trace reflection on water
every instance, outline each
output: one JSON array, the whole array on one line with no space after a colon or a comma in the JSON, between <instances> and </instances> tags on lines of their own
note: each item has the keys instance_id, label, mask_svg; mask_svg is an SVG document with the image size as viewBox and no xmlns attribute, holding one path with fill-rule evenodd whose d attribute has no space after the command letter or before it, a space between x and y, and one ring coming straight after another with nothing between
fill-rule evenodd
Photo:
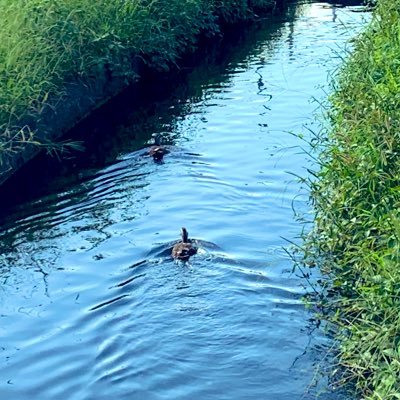
<instances>
[{"instance_id":1,"label":"reflection on water","mask_svg":"<svg viewBox=\"0 0 400 400\"><path fill-rule=\"evenodd\" d=\"M267 20L234 39L237 46L222 53L209 53L202 65L187 73L168 98L152 93L137 112L132 112L131 94L126 94L115 109L97 113L97 124L81 127L89 138L85 157L45 165L39 161L27 169L42 168L40 178L26 171L19 181L33 195L26 201L24 188L6 187L8 198L3 196L0 265L1 286L0 297L0 391L2 398L73 399L290 399L331 397L322 378L314 388L312 381L330 341L314 328L311 316L301 303L304 282L291 272L292 264L282 247L296 239L301 229L292 212L307 212L307 194L289 174L304 174L308 162L299 147L305 145L289 131L306 134L317 127L312 118L316 105L310 100L323 98L327 75L341 61L334 55L361 26L365 15L358 7L337 8L324 3L291 6L287 19ZM169 255L184 225L201 249L188 263L175 262ZM160 164L142 154L159 133L171 151Z\"/></svg>"}]
</instances>

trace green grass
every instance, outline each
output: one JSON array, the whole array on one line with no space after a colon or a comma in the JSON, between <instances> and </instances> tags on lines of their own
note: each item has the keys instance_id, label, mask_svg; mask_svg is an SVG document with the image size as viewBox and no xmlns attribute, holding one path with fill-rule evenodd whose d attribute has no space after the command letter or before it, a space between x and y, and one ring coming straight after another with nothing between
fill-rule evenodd
<instances>
[{"instance_id":1,"label":"green grass","mask_svg":"<svg viewBox=\"0 0 400 400\"><path fill-rule=\"evenodd\" d=\"M179 56L193 48L200 34L211 36L218 32L221 24L253 18L256 11L272 8L276 0L64 0L0 0L0 13L2 21L0 25L0 156L6 152L17 152L26 141L35 142L35 123L47 103L51 105L61 98L66 83L78 80L84 82L106 68L129 83L134 77L132 62L134 56L142 57L149 65L164 69L177 61Z\"/></svg>"},{"instance_id":2,"label":"green grass","mask_svg":"<svg viewBox=\"0 0 400 400\"><path fill-rule=\"evenodd\" d=\"M331 322L335 328L339 342L337 375L333 378L339 385L350 384L362 399L400 399L400 0L378 0L371 24L355 41L355 48L335 79L333 94L330 99L327 133L318 138L319 166L315 180L309 182L312 200L316 213L314 229L305 241L305 258L307 263L319 265L327 278L322 285L320 295L316 300L324 318Z\"/></svg>"}]
</instances>

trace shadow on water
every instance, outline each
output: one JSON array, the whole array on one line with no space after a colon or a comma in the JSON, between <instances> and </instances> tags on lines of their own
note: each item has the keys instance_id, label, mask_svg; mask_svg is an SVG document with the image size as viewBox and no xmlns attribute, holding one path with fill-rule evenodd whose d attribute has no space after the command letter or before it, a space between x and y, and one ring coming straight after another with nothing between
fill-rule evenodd
<instances>
[{"instance_id":1,"label":"shadow on water","mask_svg":"<svg viewBox=\"0 0 400 400\"><path fill-rule=\"evenodd\" d=\"M118 158L121 153L134 152L145 147L151 142L155 133L162 134L164 143L173 145L176 138L176 127L182 117L193 112L193 105L203 99L204 93L203 87L220 87L229 86L230 74L237 67L245 68L244 59L257 55L260 45L265 46L265 38L269 36L272 42L266 46L273 48L276 39L280 37L282 24L293 19L301 6L297 7L292 6L278 16L261 20L239 29L235 27L227 30L220 40L206 41L200 51L186 57L178 69L174 69L167 74L159 71L148 71L139 83L126 90L93 113L66 135L63 139L81 142L85 151L60 154L45 152L20 170L14 178L0 188L0 206L8 212L8 207L48 194L67 184L72 186L83 178L82 174L88 173L111 164ZM261 68L265 61L261 57Z\"/></svg>"},{"instance_id":2,"label":"shadow on water","mask_svg":"<svg viewBox=\"0 0 400 400\"><path fill-rule=\"evenodd\" d=\"M286 172L302 175L307 162L299 148L302 144L290 131L306 133L314 126L312 98L323 98L327 72L339 63L330 55L361 27L363 13L360 7L343 8L325 3L290 5L286 15L261 21L240 32L234 32L182 64L186 66L171 76L148 75L142 85L125 92L81 123L68 137L85 141L85 151L61 161L42 156L25 167L1 189L0 294L0 391L4 398L133 399L285 399L347 398L341 394L329 392L326 377L314 380L332 342L317 329L318 325L302 304L305 281L291 273L292 264L282 247L287 244L283 237L297 243L300 225L293 217L293 210L308 213L307 194ZM171 258L171 249L179 237L179 227L187 226L200 251L185 264ZM160 164L143 155L158 133L171 151Z\"/></svg>"},{"instance_id":3,"label":"shadow on water","mask_svg":"<svg viewBox=\"0 0 400 400\"><path fill-rule=\"evenodd\" d=\"M290 6L280 15L264 18L241 29L234 28L228 29L219 41L206 42L200 50L186 57L179 69L173 70L166 74L158 71L148 71L138 84L128 89L93 113L62 138L82 143L85 151L81 152L67 150L61 154L43 151L41 155L21 169L13 178L0 188L0 216L5 215L16 205L53 192L61 187L78 183L93 171L111 164L123 153L136 151L145 147L152 143L155 133L163 135L163 141L167 144L174 144L177 123L181 117L193 112L193 103L203 100L203 87L224 86L225 81L229 87L230 72L238 68L245 68L244 60L258 56L260 45L269 47L272 52L276 41L282 34L282 25L288 24L291 30L296 17L312 3L305 1ZM357 0L342 0L332 4L326 3L332 13L332 21L336 20L336 10L349 6L361 6L364 2ZM267 89L259 71L267 62L262 55L255 72L259 77L257 83L259 90L258 94L263 94L268 99L271 95L263 92ZM293 47L293 31L287 38L289 46ZM270 37L270 44L265 44L265 37Z\"/></svg>"}]
</instances>

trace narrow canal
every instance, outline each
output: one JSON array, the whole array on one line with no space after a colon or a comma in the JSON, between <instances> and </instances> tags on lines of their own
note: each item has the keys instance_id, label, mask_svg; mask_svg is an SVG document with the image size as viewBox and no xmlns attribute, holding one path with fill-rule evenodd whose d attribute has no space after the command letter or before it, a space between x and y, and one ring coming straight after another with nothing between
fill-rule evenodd
<instances>
[{"instance_id":1,"label":"narrow canal","mask_svg":"<svg viewBox=\"0 0 400 400\"><path fill-rule=\"evenodd\" d=\"M306 175L307 155L299 148L305 144L290 132L307 136L310 129L318 128L313 119L319 101L325 98L329 74L339 65L348 39L361 29L368 15L360 6L340 7L321 2L290 6L286 16L261 22L236 41L238 46L190 71L167 98L157 100L138 110L129 112L129 103L100 120L87 132L94 140L80 159L66 161L69 167L54 174L42 170L40 179L25 170L21 185L30 185L31 197L16 200L19 189L2 193L0 288L0 394L2 399L155 399L207 399L286 400L343 397L328 392L324 378L314 385L330 342L312 323L312 314L302 306L305 281L292 272L292 263L283 248L297 239L302 227L293 212L308 212L307 194L292 175ZM186 266L169 259L170 243L179 238L180 227L186 226L191 237L202 240L199 252ZM144 149L158 133L172 150L161 165L142 155ZM100 139L106 129L108 136Z\"/></svg>"}]
</instances>

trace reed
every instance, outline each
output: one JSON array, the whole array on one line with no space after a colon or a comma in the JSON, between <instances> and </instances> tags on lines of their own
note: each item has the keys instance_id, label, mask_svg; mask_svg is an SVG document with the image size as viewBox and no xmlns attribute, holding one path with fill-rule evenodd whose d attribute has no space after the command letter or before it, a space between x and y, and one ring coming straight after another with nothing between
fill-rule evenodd
<instances>
[{"instance_id":1,"label":"reed","mask_svg":"<svg viewBox=\"0 0 400 400\"><path fill-rule=\"evenodd\" d=\"M360 399L400 399L400 152L400 0L378 0L373 15L372 21L364 32L354 40L354 49L334 81L328 116L326 133L317 138L319 156L317 169L314 173L316 178L308 182L315 211L314 230L305 238L304 261L309 265L319 265L325 274L320 286L319 295L312 298L324 318L334 326L340 344L337 357L339 366L333 379L338 385L352 384Z\"/></svg>"}]
</instances>

